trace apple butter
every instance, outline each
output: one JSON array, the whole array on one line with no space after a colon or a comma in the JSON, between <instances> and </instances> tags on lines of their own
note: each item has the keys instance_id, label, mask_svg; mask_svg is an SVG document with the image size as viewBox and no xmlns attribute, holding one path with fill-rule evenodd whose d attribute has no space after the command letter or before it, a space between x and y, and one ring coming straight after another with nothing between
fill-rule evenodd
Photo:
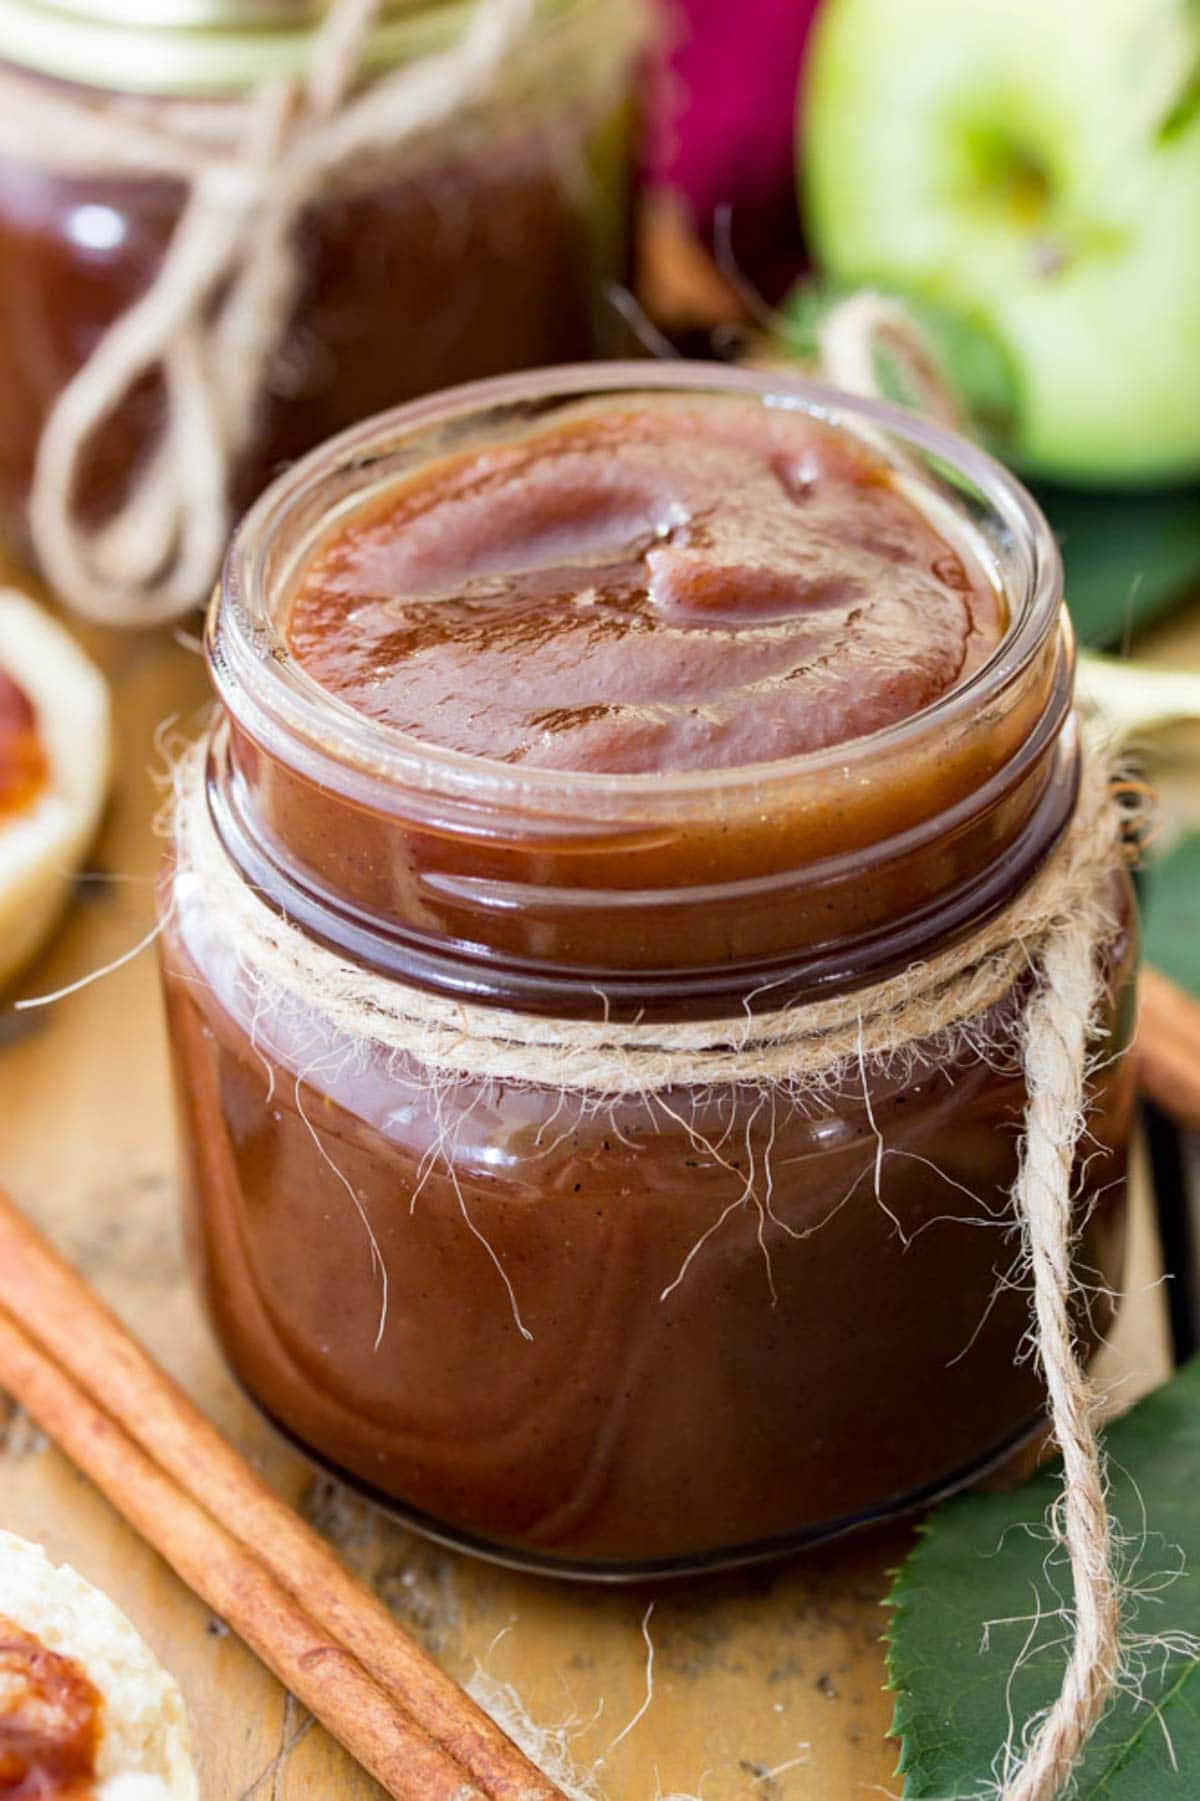
<instances>
[{"instance_id":1,"label":"apple butter","mask_svg":"<svg viewBox=\"0 0 1200 1801\"><path fill-rule=\"evenodd\" d=\"M831 1066L819 1084L748 1078L607 1094L530 1075L427 1066L365 1014L346 1020L343 984L357 970L394 993L546 1024L700 1025L732 1043L757 1012L848 995L947 950L994 916L1044 868L1076 807L1079 752L1059 561L1045 522L1016 483L974 448L907 416L764 373L600 364L480 384L402 409L320 450L264 494L238 532L209 622L208 654L221 706L192 795L227 874L324 960L329 980L298 989L273 982L182 845L163 878L164 975L188 1179L190 1234L212 1320L235 1373L267 1413L314 1456L437 1536L530 1566L605 1577L688 1569L768 1555L916 1505L969 1479L1038 1427L1044 1396L1023 1347L1029 1298L1008 1278L1020 1249L1010 1201L1027 1098L1016 1029L1034 977L1023 967L964 1034L932 1034L894 1057ZM1105 1331L1122 1264L1133 922L1126 878L1114 874L1100 1061L1078 1177L1078 1267L1094 1298L1078 1329L1089 1346Z\"/></svg>"},{"instance_id":2,"label":"apple butter","mask_svg":"<svg viewBox=\"0 0 1200 1801\"><path fill-rule=\"evenodd\" d=\"M881 460L811 419L775 418L731 401L726 406L610 408L504 449L465 455L409 481L346 518L312 556L292 598L285 631L293 653L322 685L367 716L447 748L522 765L617 774L746 766L828 747L903 720L967 677L996 647L1003 627L1003 600L991 578L897 490Z\"/></svg>"},{"instance_id":3,"label":"apple butter","mask_svg":"<svg viewBox=\"0 0 1200 1801\"><path fill-rule=\"evenodd\" d=\"M36 712L28 696L15 680L0 669L0 823L25 810L40 794L48 778L48 766L44 747L39 732Z\"/></svg>"},{"instance_id":4,"label":"apple butter","mask_svg":"<svg viewBox=\"0 0 1200 1801\"><path fill-rule=\"evenodd\" d=\"M48 1649L39 1639L0 1615L0 1793L9 1801L92 1801L102 1707L102 1698L76 1659Z\"/></svg>"}]
</instances>

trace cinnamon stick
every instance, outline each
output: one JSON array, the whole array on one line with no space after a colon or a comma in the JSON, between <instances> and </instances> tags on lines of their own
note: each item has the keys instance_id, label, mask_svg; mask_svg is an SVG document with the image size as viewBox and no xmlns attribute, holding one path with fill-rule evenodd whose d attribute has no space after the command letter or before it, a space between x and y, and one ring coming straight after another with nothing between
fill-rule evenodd
<instances>
[{"instance_id":1,"label":"cinnamon stick","mask_svg":"<svg viewBox=\"0 0 1200 1801\"><path fill-rule=\"evenodd\" d=\"M463 1769L440 1748L368 1677L357 1660L315 1626L304 1612L216 1521L187 1498L6 1314L0 1312L0 1367L4 1387L79 1466L137 1530L217 1613L224 1617L290 1689L394 1796L410 1801L463 1801L482 1792L464 1783Z\"/></svg>"},{"instance_id":2,"label":"cinnamon stick","mask_svg":"<svg viewBox=\"0 0 1200 1801\"><path fill-rule=\"evenodd\" d=\"M530 1762L491 1719L398 1627L380 1601L345 1569L331 1550L265 1483L9 1201L0 1195L0 1381L128 1520L395 1797L415 1801L563 1801L561 1791Z\"/></svg>"},{"instance_id":3,"label":"cinnamon stick","mask_svg":"<svg viewBox=\"0 0 1200 1801\"><path fill-rule=\"evenodd\" d=\"M1200 1131L1200 1003L1156 968L1144 966L1139 979L1139 1016L1136 1044L1139 1087L1143 1093L1172 1118L1191 1130Z\"/></svg>"}]
</instances>

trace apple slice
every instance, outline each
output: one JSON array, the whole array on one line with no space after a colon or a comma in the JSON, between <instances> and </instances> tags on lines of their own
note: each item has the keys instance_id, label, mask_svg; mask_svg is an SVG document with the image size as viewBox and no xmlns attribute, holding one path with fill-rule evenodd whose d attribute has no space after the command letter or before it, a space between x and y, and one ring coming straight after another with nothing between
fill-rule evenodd
<instances>
[{"instance_id":1,"label":"apple slice","mask_svg":"<svg viewBox=\"0 0 1200 1801\"><path fill-rule=\"evenodd\" d=\"M803 178L809 235L819 263L837 280L911 292L977 323L1004 346L1017 376L1016 417L1008 452L1030 473L1083 484L1146 483L1200 475L1200 7L1186 0L825 0L810 52L803 99Z\"/></svg>"},{"instance_id":2,"label":"apple slice","mask_svg":"<svg viewBox=\"0 0 1200 1801\"><path fill-rule=\"evenodd\" d=\"M111 755L109 699L106 684L66 630L23 594L0 590L0 987L4 986L40 947L65 906L78 867L94 835L107 791Z\"/></svg>"}]
</instances>

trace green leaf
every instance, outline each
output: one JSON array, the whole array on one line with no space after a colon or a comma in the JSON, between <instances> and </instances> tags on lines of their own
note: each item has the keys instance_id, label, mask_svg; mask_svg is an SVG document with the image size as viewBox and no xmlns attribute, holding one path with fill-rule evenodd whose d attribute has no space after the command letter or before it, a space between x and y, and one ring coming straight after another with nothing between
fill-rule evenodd
<instances>
[{"instance_id":1,"label":"green leaf","mask_svg":"<svg viewBox=\"0 0 1200 1801\"><path fill-rule=\"evenodd\" d=\"M953 1801L981 1795L994 1778L996 1757L1011 1735L1017 1743L1026 1724L1057 1695L1066 1657L1061 1603L1071 1597L1066 1566L1046 1527L1046 1511L1058 1491L1058 1472L1047 1472L1012 1493L974 1494L949 1502L929 1518L890 1592L889 1672L897 1697L892 1731L900 1740L904 1796ZM1107 1430L1112 1510L1123 1531L1122 1572L1132 1592L1126 1610L1128 1678L1091 1740L1077 1772L1079 1801L1189 1801L1200 1792L1200 1655L1188 1636L1200 1627L1200 1363L1199 1358Z\"/></svg>"},{"instance_id":2,"label":"green leaf","mask_svg":"<svg viewBox=\"0 0 1200 1801\"><path fill-rule=\"evenodd\" d=\"M1189 488L1155 492L1110 494L1043 487L1036 495L1062 547L1068 603L1081 641L1095 648L1116 647L1193 594L1200 595L1200 490Z\"/></svg>"},{"instance_id":3,"label":"green leaf","mask_svg":"<svg viewBox=\"0 0 1200 1801\"><path fill-rule=\"evenodd\" d=\"M1142 922L1144 956L1200 999L1200 831L1185 837L1163 857L1151 864L1145 875Z\"/></svg>"}]
</instances>

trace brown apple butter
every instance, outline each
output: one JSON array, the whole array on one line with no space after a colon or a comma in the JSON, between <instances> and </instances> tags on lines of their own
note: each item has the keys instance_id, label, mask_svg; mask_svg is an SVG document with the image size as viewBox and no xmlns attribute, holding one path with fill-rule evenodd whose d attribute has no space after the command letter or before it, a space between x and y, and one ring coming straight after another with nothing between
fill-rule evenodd
<instances>
[{"instance_id":1,"label":"brown apple butter","mask_svg":"<svg viewBox=\"0 0 1200 1801\"><path fill-rule=\"evenodd\" d=\"M910 717L966 678L998 645L1005 612L994 579L899 490L882 459L823 424L729 401L725 405L608 407L506 447L465 454L401 484L345 518L311 556L292 596L285 629L293 654L318 682L367 716L449 749L523 765L619 774L748 766L838 744Z\"/></svg>"},{"instance_id":2,"label":"brown apple butter","mask_svg":"<svg viewBox=\"0 0 1200 1801\"><path fill-rule=\"evenodd\" d=\"M0 1793L9 1801L91 1801L103 1700L76 1659L50 1650L34 1635L0 1616Z\"/></svg>"},{"instance_id":3,"label":"brown apple butter","mask_svg":"<svg viewBox=\"0 0 1200 1801\"><path fill-rule=\"evenodd\" d=\"M0 669L0 823L25 810L40 794L48 778L48 763L39 732L36 712L28 696L15 680Z\"/></svg>"},{"instance_id":4,"label":"brown apple butter","mask_svg":"<svg viewBox=\"0 0 1200 1801\"><path fill-rule=\"evenodd\" d=\"M1029 1300L1009 1278L1020 1247L1010 1205L1026 1098L1015 1027L1033 976L1023 971L967 1033L915 1042L902 1057L831 1070L819 1086L748 1079L617 1095L430 1067L334 1005L338 968L374 973L392 988L561 1020L729 1023L730 1041L757 1009L845 994L956 944L1031 880L1058 841L1076 803L1077 747L1057 553L1031 501L984 456L929 426L765 375L616 365L484 384L402 411L322 450L263 497L238 534L209 626L210 661L222 704L200 798L227 867L336 962L329 992L273 988L185 854L164 877L164 965L196 1254L211 1317L238 1378L295 1440L433 1533L534 1566L602 1576L687 1568L763 1555L902 1509L962 1482L1037 1427L1044 1401L1023 1347ZM1098 1294L1120 1281L1131 1072L1125 1059L1134 940L1125 878L1114 878L1102 1063L1090 1094L1088 1155L1078 1171L1079 1273ZM1079 1330L1094 1344L1112 1309L1099 1299Z\"/></svg>"}]
</instances>

